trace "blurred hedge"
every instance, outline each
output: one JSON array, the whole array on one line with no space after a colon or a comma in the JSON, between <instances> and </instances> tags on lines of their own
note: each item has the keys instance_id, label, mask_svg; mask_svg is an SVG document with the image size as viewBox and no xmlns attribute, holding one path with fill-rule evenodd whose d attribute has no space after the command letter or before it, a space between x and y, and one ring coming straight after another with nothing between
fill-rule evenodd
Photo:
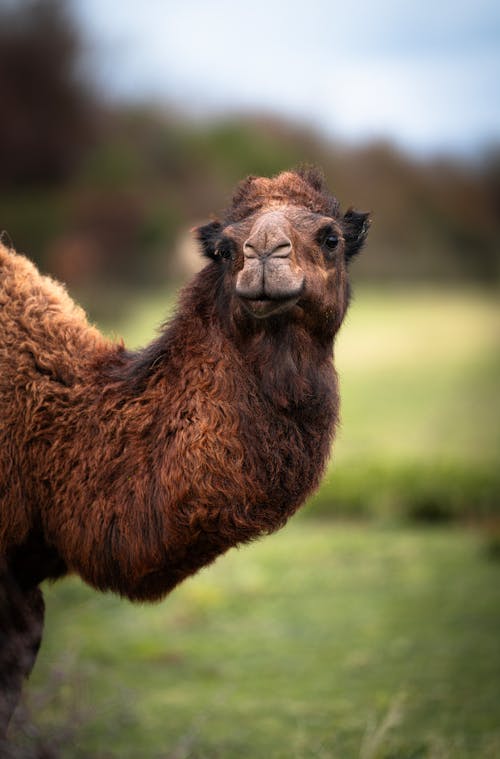
<instances>
[{"instance_id":1,"label":"blurred hedge","mask_svg":"<svg viewBox=\"0 0 500 759\"><path fill-rule=\"evenodd\" d=\"M376 464L344 465L332 468L317 494L313 496L303 514L308 518L365 518L407 520L430 523L460 520L469 522L486 523L500 521L500 472L498 468L454 463L403 463Z\"/></svg>"}]
</instances>

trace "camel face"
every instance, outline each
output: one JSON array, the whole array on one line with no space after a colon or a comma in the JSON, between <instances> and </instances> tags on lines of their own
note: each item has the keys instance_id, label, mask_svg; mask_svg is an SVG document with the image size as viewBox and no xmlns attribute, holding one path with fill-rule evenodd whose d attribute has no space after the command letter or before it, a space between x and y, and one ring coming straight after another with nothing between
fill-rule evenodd
<instances>
[{"instance_id":1,"label":"camel face","mask_svg":"<svg viewBox=\"0 0 500 759\"><path fill-rule=\"evenodd\" d=\"M337 275L345 269L342 253L342 230L335 220L293 205L281 205L266 209L247 220L226 229L224 233L238 253L235 257L234 292L245 310L256 318L264 318L294 309L297 317L301 310L309 310L314 302L321 310L330 308L338 295L335 291L341 283L342 278Z\"/></svg>"},{"instance_id":2,"label":"camel face","mask_svg":"<svg viewBox=\"0 0 500 759\"><path fill-rule=\"evenodd\" d=\"M226 305L237 323L249 318L262 322L274 316L307 326L314 331L336 332L343 318L349 301L348 261L362 246L368 227L367 215L349 211L342 217L337 200L327 192L317 172L301 172L289 171L271 179L250 177L239 186L222 221L215 221L197 230L205 254L219 266L224 282Z\"/></svg>"}]
</instances>

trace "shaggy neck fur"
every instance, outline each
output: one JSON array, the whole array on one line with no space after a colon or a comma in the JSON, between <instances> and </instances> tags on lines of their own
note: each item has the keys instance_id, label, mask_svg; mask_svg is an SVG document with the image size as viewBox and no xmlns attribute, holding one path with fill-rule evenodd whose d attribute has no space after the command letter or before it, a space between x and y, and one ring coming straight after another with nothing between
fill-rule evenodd
<instances>
[{"instance_id":1,"label":"shaggy neck fur","mask_svg":"<svg viewBox=\"0 0 500 759\"><path fill-rule=\"evenodd\" d=\"M74 540L75 555L68 553L67 564L99 588L115 590L132 598L155 598L169 591L176 583L232 546L280 527L317 485L326 462L337 413L336 381L329 348L319 346L302 330L281 322L251 331L236 341L221 322L206 272L182 293L178 314L156 341L139 353L119 355L111 373L106 355L96 369L99 410L95 416L102 418L104 409L120 406L118 413L128 424L121 432L110 435L109 447L113 464L103 466L103 490L109 489L106 513L99 511L103 524L101 533L106 563L94 562L91 553L74 561L78 545L85 544L85 534ZM121 473L132 471L122 439L130 435L142 443L134 449L134 481L124 491Z\"/></svg>"},{"instance_id":2,"label":"shaggy neck fur","mask_svg":"<svg viewBox=\"0 0 500 759\"><path fill-rule=\"evenodd\" d=\"M220 304L214 296L215 276L207 268L182 292L177 315L152 344L135 354L103 341L66 358L74 373L57 361L59 375L52 374L50 359L39 379L39 402L28 429L31 474L24 535L18 531L11 553L11 563L25 580L76 572L91 585L139 600L160 598L184 578L232 546L279 528L317 485L327 459L337 412L336 382L329 345L321 345L302 328L276 319L274 324L256 325L234 334L235 327L221 317Z\"/></svg>"}]
</instances>

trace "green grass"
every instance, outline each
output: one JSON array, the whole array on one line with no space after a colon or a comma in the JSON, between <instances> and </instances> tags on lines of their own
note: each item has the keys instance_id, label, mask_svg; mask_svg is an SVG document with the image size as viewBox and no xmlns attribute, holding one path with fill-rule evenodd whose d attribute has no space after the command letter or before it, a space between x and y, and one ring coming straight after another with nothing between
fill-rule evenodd
<instances>
[{"instance_id":1,"label":"green grass","mask_svg":"<svg viewBox=\"0 0 500 759\"><path fill-rule=\"evenodd\" d=\"M279 534L230 554L186 583L161 605L134 607L120 599L99 595L73 579L47 589L47 634L30 687L39 731L53 742L62 735L62 757L170 758L265 759L489 759L500 755L500 563L489 559L475 533L456 529L424 531L296 521Z\"/></svg>"},{"instance_id":2,"label":"green grass","mask_svg":"<svg viewBox=\"0 0 500 759\"><path fill-rule=\"evenodd\" d=\"M500 554L498 457L500 452L498 335L499 315L494 294L470 291L402 290L382 292L360 288L338 342L336 362L342 381L343 417L332 464L320 493L305 512L318 520L295 518L283 532L227 556L182 586L160 605L135 607L116 598L98 594L72 579L47 588L47 633L29 689L32 717L20 714L17 738L21 744L60 746L60 756L69 759L240 759L493 759L500 755ZM173 300L162 296L130 303L126 320L108 327L136 346L147 342ZM421 516L483 518L487 534L454 526L421 529L399 518ZM385 520L345 523L320 517L337 515L382 516Z\"/></svg>"},{"instance_id":3,"label":"green grass","mask_svg":"<svg viewBox=\"0 0 500 759\"><path fill-rule=\"evenodd\" d=\"M500 452L500 400L498 394L500 375L500 311L497 294L480 291L446 291L416 288L387 291L359 291L340 334L337 352L337 364L342 381L343 421L336 451L337 463L366 458L388 459L392 462L412 460L426 463L436 461L495 462Z\"/></svg>"}]
</instances>

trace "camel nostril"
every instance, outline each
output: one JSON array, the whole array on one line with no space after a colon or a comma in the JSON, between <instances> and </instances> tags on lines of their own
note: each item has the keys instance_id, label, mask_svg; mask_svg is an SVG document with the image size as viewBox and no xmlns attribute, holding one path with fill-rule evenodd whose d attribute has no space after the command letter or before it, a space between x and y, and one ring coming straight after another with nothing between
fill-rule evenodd
<instances>
[{"instance_id":1,"label":"camel nostril","mask_svg":"<svg viewBox=\"0 0 500 759\"><path fill-rule=\"evenodd\" d=\"M276 257L277 258L285 258L290 256L292 245L291 247L291 243L288 239L279 242L273 249L265 254L266 258Z\"/></svg>"},{"instance_id":2,"label":"camel nostril","mask_svg":"<svg viewBox=\"0 0 500 759\"><path fill-rule=\"evenodd\" d=\"M247 241L246 241L243 246L243 250L245 257L250 258L257 258L258 256L257 250L253 244Z\"/></svg>"},{"instance_id":3,"label":"camel nostril","mask_svg":"<svg viewBox=\"0 0 500 759\"><path fill-rule=\"evenodd\" d=\"M287 238L282 239L271 247L258 246L251 242L246 241L243 246L243 251L246 258L258 258L262 259L275 258L289 258L292 248L291 241Z\"/></svg>"}]
</instances>

